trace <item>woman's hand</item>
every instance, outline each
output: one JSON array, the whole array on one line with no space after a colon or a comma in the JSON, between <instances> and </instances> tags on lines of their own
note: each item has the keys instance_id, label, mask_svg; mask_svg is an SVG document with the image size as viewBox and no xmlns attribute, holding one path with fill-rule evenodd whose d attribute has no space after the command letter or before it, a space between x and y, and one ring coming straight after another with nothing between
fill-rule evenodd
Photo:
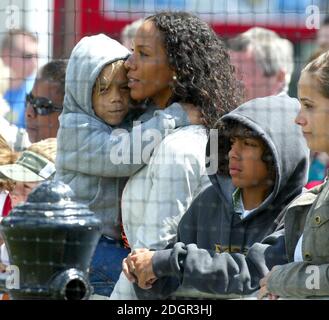
<instances>
[{"instance_id":1,"label":"woman's hand","mask_svg":"<svg viewBox=\"0 0 329 320\"><path fill-rule=\"evenodd\" d=\"M128 260L130 253L127 258L123 259L122 264L122 268L123 272L128 280L133 283L137 281L137 278L134 276L133 269L129 267Z\"/></svg>"},{"instance_id":2,"label":"woman's hand","mask_svg":"<svg viewBox=\"0 0 329 320\"><path fill-rule=\"evenodd\" d=\"M153 271L152 263L152 259L154 252L144 248L142 249L136 249L131 252L125 260L123 264L123 270L125 274L129 281L137 283L140 288L145 289L151 289L152 285L157 279Z\"/></svg>"},{"instance_id":3,"label":"woman's hand","mask_svg":"<svg viewBox=\"0 0 329 320\"><path fill-rule=\"evenodd\" d=\"M150 250L143 248L139 249L136 249L131 252L123 261L122 264L122 268L125 275L129 281L133 283L136 282L137 284L137 280L138 280L135 274L135 265L133 260L131 259L133 255L134 255L137 253L141 253Z\"/></svg>"},{"instance_id":4,"label":"woman's hand","mask_svg":"<svg viewBox=\"0 0 329 320\"><path fill-rule=\"evenodd\" d=\"M189 103L180 103L184 110L188 115L190 121L192 125L198 125L202 124L201 117L201 113L198 108L194 105Z\"/></svg>"},{"instance_id":5,"label":"woman's hand","mask_svg":"<svg viewBox=\"0 0 329 320\"><path fill-rule=\"evenodd\" d=\"M269 300L276 300L280 297L279 296L272 294L268 291L267 284L270 277L276 267L276 266L272 268L272 269L265 277L260 280L260 289L257 297L258 299L262 299L266 297L268 297Z\"/></svg>"}]
</instances>

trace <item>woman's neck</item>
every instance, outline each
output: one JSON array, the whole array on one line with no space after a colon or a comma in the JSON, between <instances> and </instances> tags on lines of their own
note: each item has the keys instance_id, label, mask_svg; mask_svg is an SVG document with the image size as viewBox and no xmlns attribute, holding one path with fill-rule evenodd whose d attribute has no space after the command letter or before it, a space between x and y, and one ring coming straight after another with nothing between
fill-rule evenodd
<instances>
[{"instance_id":1,"label":"woman's neck","mask_svg":"<svg viewBox=\"0 0 329 320\"><path fill-rule=\"evenodd\" d=\"M168 105L169 102L172 95L172 91L173 90L169 89L152 98L152 100L157 107L161 109L165 109Z\"/></svg>"}]
</instances>

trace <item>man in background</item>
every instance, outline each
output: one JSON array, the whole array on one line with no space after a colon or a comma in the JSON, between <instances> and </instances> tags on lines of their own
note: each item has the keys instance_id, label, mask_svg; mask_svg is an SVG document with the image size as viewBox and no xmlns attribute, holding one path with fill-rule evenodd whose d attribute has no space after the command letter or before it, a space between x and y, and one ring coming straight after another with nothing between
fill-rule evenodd
<instances>
[{"instance_id":1,"label":"man in background","mask_svg":"<svg viewBox=\"0 0 329 320\"><path fill-rule=\"evenodd\" d=\"M129 24L125 26L121 32L120 38L120 42L128 49L131 50L132 46L132 42L138 29L142 24L144 21L145 20L141 18L141 19L136 20Z\"/></svg>"},{"instance_id":2,"label":"man in background","mask_svg":"<svg viewBox=\"0 0 329 320\"><path fill-rule=\"evenodd\" d=\"M12 29L5 35L1 45L0 55L1 55L3 62L10 70L10 76L9 89L5 92L4 97L10 107L10 112L7 113L6 117L9 122L16 125L19 128L25 128L25 97L27 93L31 91L34 81L37 68L38 52L38 41L35 35L23 29Z\"/></svg>"},{"instance_id":3,"label":"man in background","mask_svg":"<svg viewBox=\"0 0 329 320\"><path fill-rule=\"evenodd\" d=\"M4 65L0 57L0 134L4 139L11 149L17 151L21 151L30 145L26 131L22 128L18 128L15 124L10 123L6 118L6 115L10 112L10 108L8 102L4 98L4 93L8 90L9 86L9 82L10 72L8 67Z\"/></svg>"},{"instance_id":4,"label":"man in background","mask_svg":"<svg viewBox=\"0 0 329 320\"><path fill-rule=\"evenodd\" d=\"M59 125L59 116L62 111L65 91L65 80L67 61L58 59L50 61L39 70L35 82L31 91L26 96L26 108L25 112L26 128L30 142L34 143L47 138L56 138Z\"/></svg>"},{"instance_id":5,"label":"man in background","mask_svg":"<svg viewBox=\"0 0 329 320\"><path fill-rule=\"evenodd\" d=\"M268 29L258 27L254 27L228 41L228 45L230 50L231 61L236 68L238 78L241 82L244 89L244 100L247 101L255 98L276 95L282 92L287 92L294 66L293 53L293 45L289 40L281 38L277 33Z\"/></svg>"}]
</instances>

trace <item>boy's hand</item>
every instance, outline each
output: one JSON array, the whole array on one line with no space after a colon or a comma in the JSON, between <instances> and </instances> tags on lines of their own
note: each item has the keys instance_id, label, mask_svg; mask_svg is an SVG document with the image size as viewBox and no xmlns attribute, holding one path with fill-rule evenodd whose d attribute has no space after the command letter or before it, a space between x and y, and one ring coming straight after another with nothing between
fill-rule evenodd
<instances>
[{"instance_id":1,"label":"boy's hand","mask_svg":"<svg viewBox=\"0 0 329 320\"><path fill-rule=\"evenodd\" d=\"M188 115L190 121L192 125L198 125L202 124L201 117L201 113L198 108L194 105L189 103L180 103L184 110Z\"/></svg>"}]
</instances>

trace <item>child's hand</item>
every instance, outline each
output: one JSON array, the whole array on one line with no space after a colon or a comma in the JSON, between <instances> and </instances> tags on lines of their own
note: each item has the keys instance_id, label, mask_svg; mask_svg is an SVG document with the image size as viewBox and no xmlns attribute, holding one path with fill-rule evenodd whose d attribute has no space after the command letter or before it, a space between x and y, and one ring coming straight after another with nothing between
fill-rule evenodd
<instances>
[{"instance_id":1,"label":"child's hand","mask_svg":"<svg viewBox=\"0 0 329 320\"><path fill-rule=\"evenodd\" d=\"M191 124L196 125L202 124L201 115L200 111L199 111L195 105L188 103L180 103L182 106L184 110L188 115Z\"/></svg>"}]
</instances>

